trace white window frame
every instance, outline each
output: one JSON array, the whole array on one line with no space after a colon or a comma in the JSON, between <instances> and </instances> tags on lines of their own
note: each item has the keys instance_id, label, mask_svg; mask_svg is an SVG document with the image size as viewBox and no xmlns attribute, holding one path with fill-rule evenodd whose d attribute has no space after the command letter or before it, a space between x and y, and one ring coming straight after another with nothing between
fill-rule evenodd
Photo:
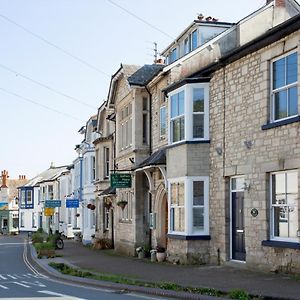
<instances>
[{"instance_id":1,"label":"white window frame","mask_svg":"<svg viewBox=\"0 0 300 300\"><path fill-rule=\"evenodd\" d=\"M33 203L33 190L29 189L31 190L26 190L26 205L32 205ZM29 196L30 194L30 197ZM30 199L30 202L29 200Z\"/></svg>"},{"instance_id":2,"label":"white window frame","mask_svg":"<svg viewBox=\"0 0 300 300\"><path fill-rule=\"evenodd\" d=\"M120 149L121 151L131 147L132 145L132 103L130 103L123 107L120 111L120 120L119 124L120 134Z\"/></svg>"},{"instance_id":3,"label":"white window frame","mask_svg":"<svg viewBox=\"0 0 300 300\"><path fill-rule=\"evenodd\" d=\"M184 212L185 224L185 232L173 231L171 227L172 222L171 215L171 210L173 206L171 206L171 192L168 193L169 214L169 218L168 231L170 234L191 236L196 235L209 235L209 176L189 176L185 177L173 178L168 180L168 190L171 191L171 184L176 183L184 183L184 196L185 194L184 204L185 214ZM200 181L204 182L204 226L203 230L195 230L193 226L193 207L194 209L193 200L193 181Z\"/></svg>"},{"instance_id":4,"label":"white window frame","mask_svg":"<svg viewBox=\"0 0 300 300\"><path fill-rule=\"evenodd\" d=\"M271 86L270 93L270 115L271 113L270 119L272 123L280 122L280 121L292 118L300 114L299 113L299 112L295 115L288 116L284 118L279 119L275 119L275 96L276 92L288 90L290 88L294 87L298 87L298 79L297 81L290 84L287 84L279 88L275 89L273 89L273 63L283 58L287 58L288 56L293 54L296 53L297 55L297 66L298 70L297 75L299 71L299 59L298 52L294 50L293 50L272 60L271 61L270 75L271 80L270 85ZM299 106L299 99L298 101L298 108ZM286 71L285 73L285 78L286 76ZM297 95L298 93L298 88L297 90ZM297 100L299 96L300 95L298 95Z\"/></svg>"},{"instance_id":5,"label":"white window frame","mask_svg":"<svg viewBox=\"0 0 300 300\"><path fill-rule=\"evenodd\" d=\"M91 157L91 183L93 183L96 179L96 159L94 155L92 156Z\"/></svg>"},{"instance_id":6,"label":"white window frame","mask_svg":"<svg viewBox=\"0 0 300 300\"><path fill-rule=\"evenodd\" d=\"M293 173L297 173L298 183L299 181L299 172L296 170L284 170L286 171L274 172L270 173L270 185L269 183L270 189L270 200L269 198L270 204L270 239L276 241L295 242L299 242L299 238L292 238L294 237L287 238L274 236L274 219L273 206L274 208L272 201L273 196L272 193L272 175L280 174ZM298 212L299 212L299 185L298 187ZM298 224L299 222L299 217L300 217L299 213L298 214Z\"/></svg>"},{"instance_id":7,"label":"white window frame","mask_svg":"<svg viewBox=\"0 0 300 300\"><path fill-rule=\"evenodd\" d=\"M169 126L168 137L168 141L169 145L174 144L180 143L186 141L200 141L209 140L209 83L191 83L183 86L169 93L168 94L169 101L168 110L168 122ZM181 92L184 91L184 139L179 141L173 142L173 131L171 121L176 118L171 118L171 97ZM193 90L197 88L204 89L204 134L203 138L193 138L193 116L194 115L193 108Z\"/></svg>"},{"instance_id":8,"label":"white window frame","mask_svg":"<svg viewBox=\"0 0 300 300\"><path fill-rule=\"evenodd\" d=\"M54 198L54 186L52 185L48 185L47 188L48 195L48 199L46 200L53 200ZM50 186L52 189L52 194L50 191Z\"/></svg>"}]
</instances>

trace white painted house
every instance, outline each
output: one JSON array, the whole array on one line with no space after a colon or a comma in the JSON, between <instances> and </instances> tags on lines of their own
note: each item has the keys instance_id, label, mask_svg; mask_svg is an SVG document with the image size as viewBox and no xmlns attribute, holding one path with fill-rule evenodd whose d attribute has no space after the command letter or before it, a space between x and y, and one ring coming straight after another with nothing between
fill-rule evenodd
<instances>
[{"instance_id":1,"label":"white painted house","mask_svg":"<svg viewBox=\"0 0 300 300\"><path fill-rule=\"evenodd\" d=\"M98 136L96 132L97 120L97 116L92 116L87 122L79 131L80 134L84 134L84 139L81 144L76 146L76 150L79 156L74 162L74 177L75 175L74 195L78 195L80 201L80 205L82 209L82 240L83 244L88 244L92 242L92 238L95 236L96 218L96 212L95 195L94 193L95 189L94 182L96 178L95 149L93 142Z\"/></svg>"}]
</instances>

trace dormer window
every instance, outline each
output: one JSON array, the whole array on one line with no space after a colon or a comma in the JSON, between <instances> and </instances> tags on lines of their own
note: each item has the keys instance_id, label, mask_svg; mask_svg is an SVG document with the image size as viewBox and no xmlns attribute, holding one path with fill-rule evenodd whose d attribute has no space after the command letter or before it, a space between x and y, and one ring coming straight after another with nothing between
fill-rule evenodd
<instances>
[{"instance_id":1,"label":"dormer window","mask_svg":"<svg viewBox=\"0 0 300 300\"><path fill-rule=\"evenodd\" d=\"M195 30L191 33L191 51L192 51L198 47L198 32L199 31Z\"/></svg>"},{"instance_id":2,"label":"dormer window","mask_svg":"<svg viewBox=\"0 0 300 300\"><path fill-rule=\"evenodd\" d=\"M171 52L169 58L169 63L171 63L175 61L176 59L177 61L178 56L177 52L177 48L174 48Z\"/></svg>"}]
</instances>

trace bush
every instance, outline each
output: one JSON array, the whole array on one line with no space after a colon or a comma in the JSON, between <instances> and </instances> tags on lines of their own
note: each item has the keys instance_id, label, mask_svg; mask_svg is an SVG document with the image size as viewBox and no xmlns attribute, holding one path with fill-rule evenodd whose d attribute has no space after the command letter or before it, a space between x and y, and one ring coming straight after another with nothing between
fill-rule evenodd
<instances>
[{"instance_id":1,"label":"bush","mask_svg":"<svg viewBox=\"0 0 300 300\"><path fill-rule=\"evenodd\" d=\"M236 290L233 290L229 292L229 296L231 299L244 300L250 300L251 298L247 292L243 290L238 289L234 289Z\"/></svg>"},{"instance_id":2,"label":"bush","mask_svg":"<svg viewBox=\"0 0 300 300\"><path fill-rule=\"evenodd\" d=\"M34 244L37 243L43 243L44 238L44 234L39 232L35 232L37 233L32 234L32 241Z\"/></svg>"},{"instance_id":3,"label":"bush","mask_svg":"<svg viewBox=\"0 0 300 300\"><path fill-rule=\"evenodd\" d=\"M53 243L49 242L45 242L40 243L35 243L34 245L37 251L42 250L53 250L55 249L55 245Z\"/></svg>"}]
</instances>

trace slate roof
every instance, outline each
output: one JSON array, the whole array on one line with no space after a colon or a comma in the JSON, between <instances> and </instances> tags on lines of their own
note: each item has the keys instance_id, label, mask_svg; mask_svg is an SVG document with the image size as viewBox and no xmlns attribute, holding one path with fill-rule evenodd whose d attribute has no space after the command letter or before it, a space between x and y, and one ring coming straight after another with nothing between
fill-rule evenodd
<instances>
[{"instance_id":1,"label":"slate roof","mask_svg":"<svg viewBox=\"0 0 300 300\"><path fill-rule=\"evenodd\" d=\"M62 166L58 167L51 167L43 172L39 174L24 185L20 187L31 187L38 186L40 183L49 181L53 181L63 174L64 173L69 171L68 166Z\"/></svg>"},{"instance_id":2,"label":"slate roof","mask_svg":"<svg viewBox=\"0 0 300 300\"><path fill-rule=\"evenodd\" d=\"M137 169L142 168L148 166L165 165L166 163L166 147L155 152L141 163L137 166Z\"/></svg>"},{"instance_id":3,"label":"slate roof","mask_svg":"<svg viewBox=\"0 0 300 300\"><path fill-rule=\"evenodd\" d=\"M154 77L164 68L164 65L160 64L154 64L150 65L145 65L139 69L127 79L130 85L143 86L147 85L152 79Z\"/></svg>"}]
</instances>

